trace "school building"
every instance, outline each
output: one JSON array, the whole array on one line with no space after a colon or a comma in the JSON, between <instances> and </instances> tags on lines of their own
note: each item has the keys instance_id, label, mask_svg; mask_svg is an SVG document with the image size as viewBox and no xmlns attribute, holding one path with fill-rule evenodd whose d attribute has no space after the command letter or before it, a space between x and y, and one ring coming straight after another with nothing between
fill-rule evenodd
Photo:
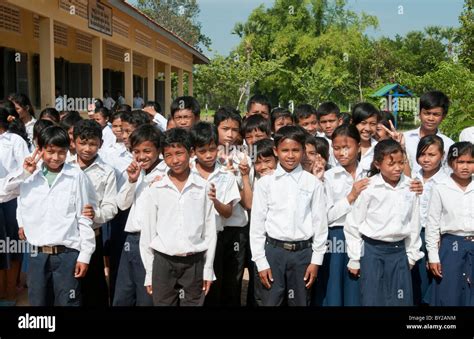
<instances>
[{"instance_id":1,"label":"school building","mask_svg":"<svg viewBox=\"0 0 474 339\"><path fill-rule=\"evenodd\" d=\"M4 98L11 93L19 92L27 94L36 108L55 107L55 88L59 87L62 95L72 98L102 98L105 89L115 99L117 91L122 91L128 105L132 105L133 96L136 90L140 91L144 100L157 100L168 115L173 91L178 95L182 95L187 82L187 94L192 95L193 89L193 79L192 72L194 64L204 64L210 62L203 54L126 2L118 0L0 0L0 93L0 97Z\"/></svg>"}]
</instances>

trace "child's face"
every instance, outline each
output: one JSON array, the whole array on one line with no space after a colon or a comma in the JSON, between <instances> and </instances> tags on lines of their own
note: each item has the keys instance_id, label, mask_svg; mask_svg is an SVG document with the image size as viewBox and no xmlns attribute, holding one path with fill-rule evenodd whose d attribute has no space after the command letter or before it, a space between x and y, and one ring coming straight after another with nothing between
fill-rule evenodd
<instances>
[{"instance_id":1,"label":"child's face","mask_svg":"<svg viewBox=\"0 0 474 339\"><path fill-rule=\"evenodd\" d=\"M194 123L198 120L190 109L183 109L175 112L173 118L176 127L181 128L188 130L190 130Z\"/></svg>"},{"instance_id":2,"label":"child's face","mask_svg":"<svg viewBox=\"0 0 474 339\"><path fill-rule=\"evenodd\" d=\"M124 143L128 150L130 147L130 145L129 140L130 136L136 128L134 125L124 121L123 123L122 121L122 139Z\"/></svg>"},{"instance_id":3,"label":"child's face","mask_svg":"<svg viewBox=\"0 0 474 339\"><path fill-rule=\"evenodd\" d=\"M337 127L341 124L342 120L340 118L339 119L335 113L332 113L321 117L319 123L323 132L325 133L326 137L331 138L332 134Z\"/></svg>"},{"instance_id":4,"label":"child's face","mask_svg":"<svg viewBox=\"0 0 474 339\"><path fill-rule=\"evenodd\" d=\"M155 167L156 163L158 162L160 150L156 148L155 144L150 141L146 141L134 146L132 150L133 155L136 162L139 163L141 168L147 172Z\"/></svg>"},{"instance_id":5,"label":"child's face","mask_svg":"<svg viewBox=\"0 0 474 339\"><path fill-rule=\"evenodd\" d=\"M280 117L276 119L274 123L274 131L276 132L281 128L288 125L293 125L293 122L291 118L289 117Z\"/></svg>"},{"instance_id":6,"label":"child's face","mask_svg":"<svg viewBox=\"0 0 474 339\"><path fill-rule=\"evenodd\" d=\"M259 114L267 120L268 120L270 115L269 108L267 105L263 105L259 103L253 103L250 108L249 112L247 112L247 117L251 116L252 115Z\"/></svg>"},{"instance_id":7,"label":"child's face","mask_svg":"<svg viewBox=\"0 0 474 339\"><path fill-rule=\"evenodd\" d=\"M453 175L459 178L464 180L469 179L471 178L474 172L474 159L471 155L467 154L466 155L462 155L460 156L449 164L453 171Z\"/></svg>"},{"instance_id":8,"label":"child's face","mask_svg":"<svg viewBox=\"0 0 474 339\"><path fill-rule=\"evenodd\" d=\"M59 147L54 145L46 145L43 149L43 154L42 159L47 169L52 172L58 172L61 170L63 165L66 160L68 149Z\"/></svg>"},{"instance_id":9,"label":"child's face","mask_svg":"<svg viewBox=\"0 0 474 339\"><path fill-rule=\"evenodd\" d=\"M402 173L405 166L405 159L404 155L400 152L396 152L385 156L381 163L374 161L375 166L379 169L385 181L391 185L395 187L399 181Z\"/></svg>"},{"instance_id":10,"label":"child's face","mask_svg":"<svg viewBox=\"0 0 474 339\"><path fill-rule=\"evenodd\" d=\"M218 130L219 144L222 145L234 145L239 136L240 125L239 122L231 119L228 119L223 121L219 124L217 128Z\"/></svg>"},{"instance_id":11,"label":"child's face","mask_svg":"<svg viewBox=\"0 0 474 339\"><path fill-rule=\"evenodd\" d=\"M382 126L384 125L380 123L377 124L376 132L374 136L374 138L378 141L380 141L385 140L390 138L390 137L386 131Z\"/></svg>"},{"instance_id":12,"label":"child's face","mask_svg":"<svg viewBox=\"0 0 474 339\"><path fill-rule=\"evenodd\" d=\"M112 123L112 131L116 138L117 142L121 142L123 141L122 132L122 122L120 118L116 118Z\"/></svg>"},{"instance_id":13,"label":"child's face","mask_svg":"<svg viewBox=\"0 0 474 339\"><path fill-rule=\"evenodd\" d=\"M303 169L309 172L312 172L312 169L316 160L318 159L323 162L324 166L325 167L327 163L325 159L318 153L314 145L310 144L305 144L305 149L304 154L302 160L302 165Z\"/></svg>"},{"instance_id":14,"label":"child's face","mask_svg":"<svg viewBox=\"0 0 474 339\"><path fill-rule=\"evenodd\" d=\"M291 139L285 139L276 147L274 149L277 157L282 168L289 172L293 170L301 163L303 156L304 149L302 145L296 141Z\"/></svg>"},{"instance_id":15,"label":"child's face","mask_svg":"<svg viewBox=\"0 0 474 339\"><path fill-rule=\"evenodd\" d=\"M99 138L83 139L79 137L74 140L75 144L76 153L78 157L82 160L86 162L93 160L96 156L100 147L101 147L102 142Z\"/></svg>"},{"instance_id":16,"label":"child's face","mask_svg":"<svg viewBox=\"0 0 474 339\"><path fill-rule=\"evenodd\" d=\"M362 141L369 141L371 138L376 132L378 122L376 116L371 116L357 124L356 127L359 131L361 138Z\"/></svg>"},{"instance_id":17,"label":"child's face","mask_svg":"<svg viewBox=\"0 0 474 339\"><path fill-rule=\"evenodd\" d=\"M218 148L215 142L211 142L211 143L203 146L195 147L195 154L197 158L198 163L202 166L206 168L213 168L215 164L217 157L218 152Z\"/></svg>"},{"instance_id":18,"label":"child's face","mask_svg":"<svg viewBox=\"0 0 474 339\"><path fill-rule=\"evenodd\" d=\"M269 136L264 132L258 129L254 129L254 130L248 133L246 133L245 138L247 145L250 146L257 142L257 141L269 138Z\"/></svg>"},{"instance_id":19,"label":"child's face","mask_svg":"<svg viewBox=\"0 0 474 339\"><path fill-rule=\"evenodd\" d=\"M312 135L315 135L317 132L318 124L317 120L316 115L312 114L311 115L305 118L300 118L298 124L300 126L306 130L306 131Z\"/></svg>"},{"instance_id":20,"label":"child's face","mask_svg":"<svg viewBox=\"0 0 474 339\"><path fill-rule=\"evenodd\" d=\"M96 122L103 128L107 125L107 121L105 117L100 113L94 113L93 117Z\"/></svg>"},{"instance_id":21,"label":"child's face","mask_svg":"<svg viewBox=\"0 0 474 339\"><path fill-rule=\"evenodd\" d=\"M333 139L332 144L334 156L341 166L345 167L354 164L357 160L358 155L360 147L359 143L355 139L345 136L338 136Z\"/></svg>"},{"instance_id":22,"label":"child's face","mask_svg":"<svg viewBox=\"0 0 474 339\"><path fill-rule=\"evenodd\" d=\"M423 130L424 129L429 132L436 133L438 127L441 123L444 118L443 113L443 109L440 107L433 107L435 108L427 109L421 109L420 114L421 126L422 124Z\"/></svg>"},{"instance_id":23,"label":"child's face","mask_svg":"<svg viewBox=\"0 0 474 339\"><path fill-rule=\"evenodd\" d=\"M421 155L417 160L419 164L425 173L430 172L437 170L440 166L443 158L443 152L441 152L438 144L432 144L425 149L421 154Z\"/></svg>"},{"instance_id":24,"label":"child's face","mask_svg":"<svg viewBox=\"0 0 474 339\"><path fill-rule=\"evenodd\" d=\"M276 169L277 165L277 161L275 157L274 156L262 157L264 156L260 156L256 159L255 164L255 169L257 173L260 177L265 175L270 174Z\"/></svg>"},{"instance_id":25,"label":"child's face","mask_svg":"<svg viewBox=\"0 0 474 339\"><path fill-rule=\"evenodd\" d=\"M175 145L168 146L164 148L163 156L166 164L174 174L182 174L189 170L190 153L184 146L177 144L173 144Z\"/></svg>"}]
</instances>

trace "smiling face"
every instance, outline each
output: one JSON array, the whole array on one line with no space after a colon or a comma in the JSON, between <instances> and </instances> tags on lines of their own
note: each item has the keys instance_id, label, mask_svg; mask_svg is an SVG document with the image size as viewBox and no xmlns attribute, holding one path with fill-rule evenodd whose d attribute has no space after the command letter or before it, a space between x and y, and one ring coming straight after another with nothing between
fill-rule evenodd
<instances>
[{"instance_id":1,"label":"smiling face","mask_svg":"<svg viewBox=\"0 0 474 339\"><path fill-rule=\"evenodd\" d=\"M123 142L122 131L122 122L120 118L116 118L112 123L112 131L116 138L116 140L118 143Z\"/></svg>"},{"instance_id":2,"label":"smiling face","mask_svg":"<svg viewBox=\"0 0 474 339\"><path fill-rule=\"evenodd\" d=\"M214 167L217 157L218 152L218 148L215 142L210 142L212 143L202 146L195 147L195 153L197 160L198 163L203 167L209 169Z\"/></svg>"},{"instance_id":3,"label":"smiling face","mask_svg":"<svg viewBox=\"0 0 474 339\"><path fill-rule=\"evenodd\" d=\"M255 161L255 170L256 172L259 176L263 176L269 174L274 170L276 169L277 165L277 161L275 157L273 156L263 157L265 156L259 156Z\"/></svg>"},{"instance_id":4,"label":"smiling face","mask_svg":"<svg viewBox=\"0 0 474 339\"><path fill-rule=\"evenodd\" d=\"M254 130L248 133L246 133L245 138L246 142L248 146L251 146L257 142L257 141L269 138L269 136L264 132L258 129L254 129Z\"/></svg>"},{"instance_id":5,"label":"smiling face","mask_svg":"<svg viewBox=\"0 0 474 339\"><path fill-rule=\"evenodd\" d=\"M180 175L184 173L189 170L190 153L183 145L177 144L173 144L164 148L163 156L166 164L175 175Z\"/></svg>"},{"instance_id":6,"label":"smiling face","mask_svg":"<svg viewBox=\"0 0 474 339\"><path fill-rule=\"evenodd\" d=\"M50 172L57 172L61 171L63 165L66 160L68 149L60 147L53 145L47 145L41 150L45 151L43 153L42 159L45 166Z\"/></svg>"},{"instance_id":7,"label":"smiling face","mask_svg":"<svg viewBox=\"0 0 474 339\"><path fill-rule=\"evenodd\" d=\"M98 113L94 113L93 118L103 129L107 124L107 120L102 114L97 112Z\"/></svg>"},{"instance_id":8,"label":"smiling face","mask_svg":"<svg viewBox=\"0 0 474 339\"><path fill-rule=\"evenodd\" d=\"M281 166L285 171L289 172L293 170L301 163L303 156L304 149L302 145L296 141L288 138L280 142L278 146L274 148L275 154L277 157Z\"/></svg>"},{"instance_id":9,"label":"smiling face","mask_svg":"<svg viewBox=\"0 0 474 339\"><path fill-rule=\"evenodd\" d=\"M160 150L156 148L155 144L150 141L145 141L133 147L132 151L135 161L141 164L141 168L148 172L155 167L159 159L159 154Z\"/></svg>"},{"instance_id":10,"label":"smiling face","mask_svg":"<svg viewBox=\"0 0 474 339\"><path fill-rule=\"evenodd\" d=\"M405 158L402 152L399 151L394 153L386 155L381 163L374 161L375 166L379 169L385 181L391 185L395 187L399 181L402 173L405 166Z\"/></svg>"},{"instance_id":11,"label":"smiling face","mask_svg":"<svg viewBox=\"0 0 474 339\"><path fill-rule=\"evenodd\" d=\"M371 137L375 135L377 128L378 123L377 118L378 117L374 115L367 118L356 125L356 127L358 130L360 134L362 142L363 141L368 141L372 138Z\"/></svg>"}]
</instances>

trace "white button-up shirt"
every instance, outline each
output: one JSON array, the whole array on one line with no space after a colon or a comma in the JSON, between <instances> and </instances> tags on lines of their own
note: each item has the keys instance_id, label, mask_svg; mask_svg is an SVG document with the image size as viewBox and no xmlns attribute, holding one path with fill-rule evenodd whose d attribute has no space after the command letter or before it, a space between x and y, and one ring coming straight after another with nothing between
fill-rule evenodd
<instances>
[{"instance_id":1,"label":"white button-up shirt","mask_svg":"<svg viewBox=\"0 0 474 339\"><path fill-rule=\"evenodd\" d=\"M425 231L426 243L429 262L436 263L440 262L438 251L440 238L442 234L451 234L461 236L474 236L474 179L463 192L449 175L444 181L433 186L428 212L428 219Z\"/></svg>"},{"instance_id":2,"label":"white button-up shirt","mask_svg":"<svg viewBox=\"0 0 474 339\"><path fill-rule=\"evenodd\" d=\"M15 190L20 185L20 194L18 199L17 218L18 224L23 227L28 242L34 246L53 246L62 245L79 251L78 262L89 263L91 256L95 249L95 236L92 227L92 221L82 215L84 205L89 204L95 205L96 201L91 201L87 191L93 189L86 175L78 168L65 163L50 188L47 180L44 176L39 163L37 170L32 174L21 169L16 174L12 175L6 186L6 190Z\"/></svg>"},{"instance_id":3,"label":"white button-up shirt","mask_svg":"<svg viewBox=\"0 0 474 339\"><path fill-rule=\"evenodd\" d=\"M380 173L371 178L369 186L360 194L346 220L344 231L349 259L348 267L355 269L360 268L360 260L362 249L362 235L377 240L388 242L396 242L404 239L409 262L412 266L425 255L420 251L421 245L419 215L419 200L415 193L410 191L410 180L403 175L395 188L385 181Z\"/></svg>"},{"instance_id":4,"label":"white button-up shirt","mask_svg":"<svg viewBox=\"0 0 474 339\"><path fill-rule=\"evenodd\" d=\"M363 170L367 172L370 170L374 155L374 148L377 143L378 143L376 139L371 138L371 146L366 152L363 156L362 154L359 163Z\"/></svg>"},{"instance_id":5,"label":"white button-up shirt","mask_svg":"<svg viewBox=\"0 0 474 339\"><path fill-rule=\"evenodd\" d=\"M251 213L250 240L252 259L256 264L259 272L270 267L265 254L265 248L266 236L283 241L301 241L313 238L311 263L321 265L326 251L326 244L328 233L326 210L326 204L323 184L311 174L303 170L300 164L292 172L286 172L279 163L273 174L264 176L256 182Z\"/></svg>"},{"instance_id":6,"label":"white button-up shirt","mask_svg":"<svg viewBox=\"0 0 474 339\"><path fill-rule=\"evenodd\" d=\"M109 122L102 130L102 137L103 143L101 147L101 149L105 149L116 143L116 137L113 132L111 126Z\"/></svg>"},{"instance_id":7,"label":"white button-up shirt","mask_svg":"<svg viewBox=\"0 0 474 339\"><path fill-rule=\"evenodd\" d=\"M157 112L153 118L153 122L155 123L159 130L163 132L166 131L167 125L168 120L161 114Z\"/></svg>"},{"instance_id":8,"label":"white button-up shirt","mask_svg":"<svg viewBox=\"0 0 474 339\"><path fill-rule=\"evenodd\" d=\"M128 151L123 143L115 143L107 147L102 149L98 152L106 164L110 165L115 171L117 182L117 190L120 190L121 188L128 179L128 176L126 170L133 160L133 155Z\"/></svg>"},{"instance_id":9,"label":"white button-up shirt","mask_svg":"<svg viewBox=\"0 0 474 339\"><path fill-rule=\"evenodd\" d=\"M25 129L27 134L30 141L30 144L33 145L33 132L34 124L35 124L37 120L33 117L32 118L29 122L28 121L25 125ZM31 151L33 151L34 146L31 146Z\"/></svg>"},{"instance_id":10,"label":"white button-up shirt","mask_svg":"<svg viewBox=\"0 0 474 339\"><path fill-rule=\"evenodd\" d=\"M144 192L143 197L140 201L140 211L138 219L142 227L140 239L140 254L146 270L145 286L151 285L153 262L154 255L153 250L172 256L181 256L191 253L206 252L203 278L210 281L215 280L213 266L217 237L215 222L215 215L212 202L208 197L207 182L196 173L191 171L187 181L180 193L176 187L167 175L161 180L155 183Z\"/></svg>"},{"instance_id":11,"label":"white button-up shirt","mask_svg":"<svg viewBox=\"0 0 474 339\"><path fill-rule=\"evenodd\" d=\"M459 141L468 141L472 143L474 143L474 126L473 126L466 128L462 131L461 132L459 137Z\"/></svg>"}]
</instances>

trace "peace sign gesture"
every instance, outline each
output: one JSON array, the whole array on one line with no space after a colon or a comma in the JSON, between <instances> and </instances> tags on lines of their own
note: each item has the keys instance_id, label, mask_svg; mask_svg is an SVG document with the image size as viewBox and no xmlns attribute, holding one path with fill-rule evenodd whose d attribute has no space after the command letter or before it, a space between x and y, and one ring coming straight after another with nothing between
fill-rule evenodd
<instances>
[{"instance_id":1,"label":"peace sign gesture","mask_svg":"<svg viewBox=\"0 0 474 339\"><path fill-rule=\"evenodd\" d=\"M32 174L36 170L38 161L42 158L44 150L40 152L38 148L36 148L34 152L31 156L25 158L23 166L23 168L27 171Z\"/></svg>"},{"instance_id":2,"label":"peace sign gesture","mask_svg":"<svg viewBox=\"0 0 474 339\"><path fill-rule=\"evenodd\" d=\"M403 133L397 131L393 124L391 120L389 120L390 128L391 129L389 129L382 124L381 125L381 126L391 138L399 143L404 149L405 147L405 141Z\"/></svg>"}]
</instances>

